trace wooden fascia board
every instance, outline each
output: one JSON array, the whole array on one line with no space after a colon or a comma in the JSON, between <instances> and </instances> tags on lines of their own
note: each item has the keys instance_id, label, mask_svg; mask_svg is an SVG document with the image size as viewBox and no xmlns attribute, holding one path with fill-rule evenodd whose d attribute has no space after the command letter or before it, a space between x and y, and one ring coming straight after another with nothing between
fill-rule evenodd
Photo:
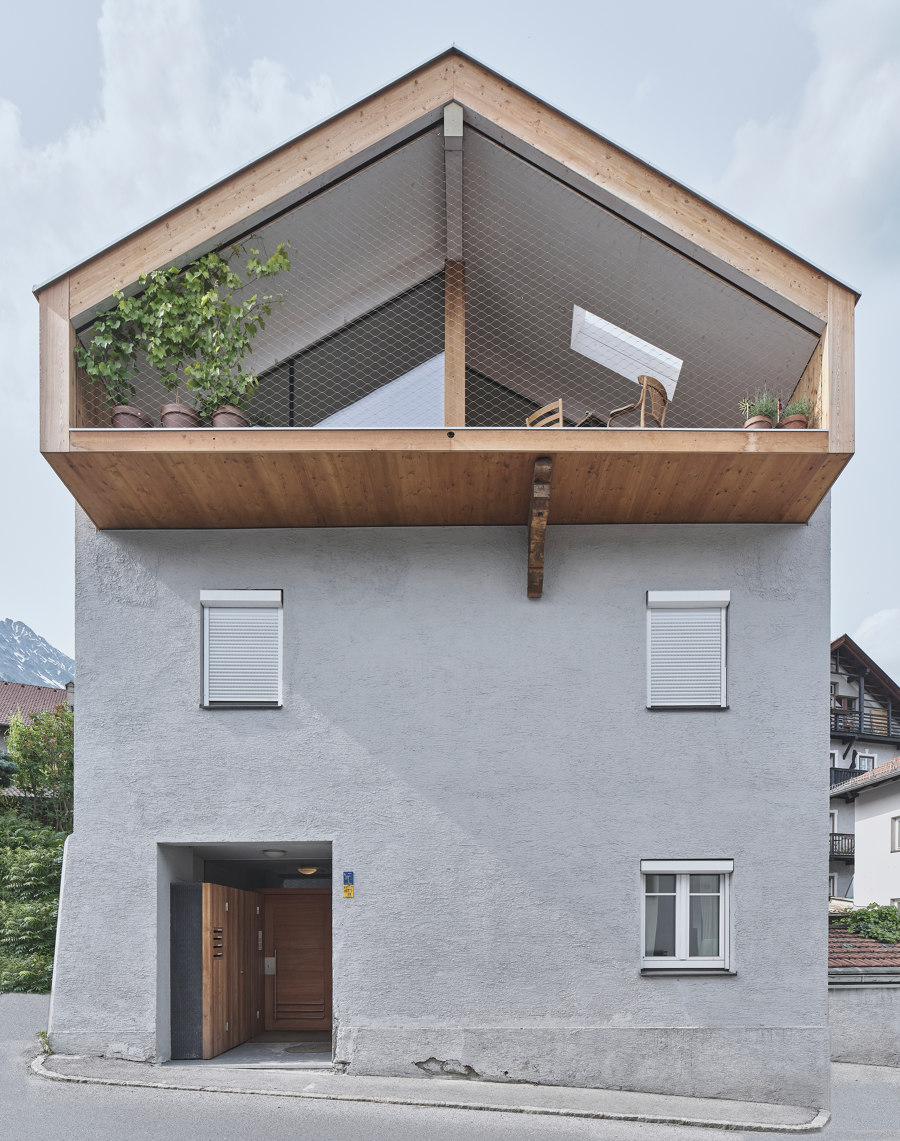
<instances>
[{"instance_id":1,"label":"wooden fascia board","mask_svg":"<svg viewBox=\"0 0 900 1141\"><path fill-rule=\"evenodd\" d=\"M826 455L829 451L826 431L774 431L613 428L609 429L547 428L477 429L389 429L243 428L228 430L204 429L76 429L70 432L70 451L106 453L142 452L185 453L198 452L231 454L374 452L497 452L545 454L576 453L608 453L715 454Z\"/></svg>"},{"instance_id":2,"label":"wooden fascia board","mask_svg":"<svg viewBox=\"0 0 900 1141\"><path fill-rule=\"evenodd\" d=\"M39 331L39 365L40 387L39 406L40 428L40 449L43 454L69 451L69 432L75 400L74 332L69 316L69 278L63 277L50 285L40 294Z\"/></svg>"},{"instance_id":3,"label":"wooden fascia board","mask_svg":"<svg viewBox=\"0 0 900 1141\"><path fill-rule=\"evenodd\" d=\"M70 315L77 316L111 295L114 288L126 288L143 273L176 260L247 221L297 189L451 100L458 101L575 173L820 319L827 320L829 285L839 284L809 264L658 171L464 54L454 48L199 194L70 271Z\"/></svg>"},{"instance_id":4,"label":"wooden fascia board","mask_svg":"<svg viewBox=\"0 0 900 1141\"><path fill-rule=\"evenodd\" d=\"M453 87L456 100L561 163L563 167L596 185L810 313L822 320L828 319L828 293L830 283L851 292L801 258L596 133L470 59L459 56L453 60Z\"/></svg>"},{"instance_id":5,"label":"wooden fascia board","mask_svg":"<svg viewBox=\"0 0 900 1141\"><path fill-rule=\"evenodd\" d=\"M131 234L70 271L70 316L76 317L111 295L114 289L130 286L141 274L170 263L241 224L305 184L453 99L451 63L446 54L292 141L285 144Z\"/></svg>"},{"instance_id":6,"label":"wooden fascia board","mask_svg":"<svg viewBox=\"0 0 900 1141\"><path fill-rule=\"evenodd\" d=\"M854 312L856 296L846 288L830 282L828 292L828 313L826 327L822 337L821 386L823 408L828 416L824 425L828 430L830 451L842 454L852 454L855 446L854 367Z\"/></svg>"}]
</instances>

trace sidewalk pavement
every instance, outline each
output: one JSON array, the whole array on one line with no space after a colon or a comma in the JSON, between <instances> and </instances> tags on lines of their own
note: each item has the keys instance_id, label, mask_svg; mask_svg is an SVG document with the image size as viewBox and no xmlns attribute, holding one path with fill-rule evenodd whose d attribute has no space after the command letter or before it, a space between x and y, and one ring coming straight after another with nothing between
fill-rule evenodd
<instances>
[{"instance_id":1,"label":"sidewalk pavement","mask_svg":"<svg viewBox=\"0 0 900 1141\"><path fill-rule=\"evenodd\" d=\"M828 1113L803 1107L607 1090L435 1078L355 1077L327 1068L312 1070L308 1066L283 1069L169 1062L159 1065L102 1058L50 1054L36 1058L31 1068L39 1075L56 1081L179 1090L461 1109L586 1119L630 1121L758 1132L808 1133L821 1131L829 1119Z\"/></svg>"}]
</instances>

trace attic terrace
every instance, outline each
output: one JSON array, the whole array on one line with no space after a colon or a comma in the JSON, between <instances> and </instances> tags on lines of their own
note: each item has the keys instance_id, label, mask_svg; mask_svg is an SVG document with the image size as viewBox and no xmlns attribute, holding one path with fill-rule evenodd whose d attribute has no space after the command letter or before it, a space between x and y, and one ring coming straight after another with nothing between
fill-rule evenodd
<instances>
[{"instance_id":1,"label":"attic terrace","mask_svg":"<svg viewBox=\"0 0 900 1141\"><path fill-rule=\"evenodd\" d=\"M540 457L555 523L806 522L853 452L853 291L454 49L263 158L38 290L41 314L41 451L96 525L103 528L521 524L528 520ZM286 241L292 264L274 286L280 298L247 363L260 377L244 428L112 429L100 393L76 367L73 352L118 289L135 292L140 273L192 259L237 241L270 253ZM745 430L737 402L760 389L812 402L809 430ZM664 427L640 426L637 410L606 423L612 410L636 402L641 373L661 380L669 399ZM140 361L132 400L158 422L158 408L174 399ZM561 427L525 427L529 414L561 400Z\"/></svg>"}]
</instances>

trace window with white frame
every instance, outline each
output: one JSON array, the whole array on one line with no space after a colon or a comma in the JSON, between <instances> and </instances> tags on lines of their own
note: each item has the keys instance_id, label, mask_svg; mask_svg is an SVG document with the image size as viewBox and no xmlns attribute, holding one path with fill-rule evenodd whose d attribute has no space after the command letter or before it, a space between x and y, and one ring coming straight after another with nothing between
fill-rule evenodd
<instances>
[{"instance_id":1,"label":"window with white frame","mask_svg":"<svg viewBox=\"0 0 900 1141\"><path fill-rule=\"evenodd\" d=\"M727 969L729 965L729 898L733 859L716 860L641 860L641 869L643 888L642 917L642 969Z\"/></svg>"},{"instance_id":2,"label":"window with white frame","mask_svg":"<svg viewBox=\"0 0 900 1141\"><path fill-rule=\"evenodd\" d=\"M647 591L647 708L724 708L726 704L726 613L730 600L730 591Z\"/></svg>"},{"instance_id":3,"label":"window with white frame","mask_svg":"<svg viewBox=\"0 0 900 1141\"><path fill-rule=\"evenodd\" d=\"M890 902L892 906L897 907L895 908L900 909L900 897L896 898L892 898Z\"/></svg>"},{"instance_id":4,"label":"window with white frame","mask_svg":"<svg viewBox=\"0 0 900 1141\"><path fill-rule=\"evenodd\" d=\"M865 754L863 753L857 753L856 758L856 767L861 771L869 771L873 770L877 763L877 755L872 753Z\"/></svg>"},{"instance_id":5,"label":"window with white frame","mask_svg":"<svg viewBox=\"0 0 900 1141\"><path fill-rule=\"evenodd\" d=\"M282 703L283 608L281 590L204 590L200 592L203 615L203 649L202 704L206 707L279 707Z\"/></svg>"},{"instance_id":6,"label":"window with white frame","mask_svg":"<svg viewBox=\"0 0 900 1141\"><path fill-rule=\"evenodd\" d=\"M834 898L836 895L836 876L833 874L829 874L828 878L829 882L829 898Z\"/></svg>"},{"instance_id":7,"label":"window with white frame","mask_svg":"<svg viewBox=\"0 0 900 1141\"><path fill-rule=\"evenodd\" d=\"M900 816L896 816L891 819L891 852L900 852Z\"/></svg>"}]
</instances>

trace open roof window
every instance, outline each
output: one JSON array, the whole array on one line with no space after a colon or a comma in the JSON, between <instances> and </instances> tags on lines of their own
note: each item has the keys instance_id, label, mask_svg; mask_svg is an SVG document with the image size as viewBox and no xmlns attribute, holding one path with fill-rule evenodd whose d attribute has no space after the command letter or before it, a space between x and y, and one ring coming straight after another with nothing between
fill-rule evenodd
<instances>
[{"instance_id":1,"label":"open roof window","mask_svg":"<svg viewBox=\"0 0 900 1141\"><path fill-rule=\"evenodd\" d=\"M677 382L684 362L679 358L575 304L573 308L571 348L601 365L612 372L638 383L640 375L651 375L663 384L669 399L673 398Z\"/></svg>"}]
</instances>

